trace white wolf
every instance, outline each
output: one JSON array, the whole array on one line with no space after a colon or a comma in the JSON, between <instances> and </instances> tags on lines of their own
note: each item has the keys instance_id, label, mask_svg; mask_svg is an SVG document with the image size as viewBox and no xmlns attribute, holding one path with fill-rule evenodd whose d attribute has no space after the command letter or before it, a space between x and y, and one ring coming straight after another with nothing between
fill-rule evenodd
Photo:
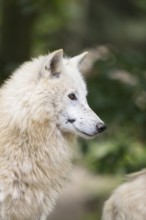
<instances>
[{"instance_id":1,"label":"white wolf","mask_svg":"<svg viewBox=\"0 0 146 220\"><path fill-rule=\"evenodd\" d=\"M79 71L80 65L87 53L82 54L70 59L63 58L63 50L59 50L44 56L40 57L22 65L2 87L0 91L0 220L45 220L54 206L56 199L68 176L70 164L70 146L73 142L74 136L78 135L87 138L93 137L97 134L105 129L105 125L95 113L89 107L86 100L87 90L82 76Z\"/></svg>"},{"instance_id":2,"label":"white wolf","mask_svg":"<svg viewBox=\"0 0 146 220\"><path fill-rule=\"evenodd\" d=\"M113 194L106 202L104 207L103 212L102 220L146 220L146 169L145 169L141 171L127 176L129 181L123 184L117 188Z\"/></svg>"}]
</instances>

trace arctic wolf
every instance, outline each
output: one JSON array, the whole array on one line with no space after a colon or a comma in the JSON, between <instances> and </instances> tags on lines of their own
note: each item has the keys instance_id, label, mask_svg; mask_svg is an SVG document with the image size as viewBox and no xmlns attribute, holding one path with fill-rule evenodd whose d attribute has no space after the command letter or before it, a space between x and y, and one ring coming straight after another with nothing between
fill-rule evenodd
<instances>
[{"instance_id":1,"label":"arctic wolf","mask_svg":"<svg viewBox=\"0 0 146 220\"><path fill-rule=\"evenodd\" d=\"M139 172L132 174L128 175L128 179L129 181L125 183L118 187L110 198L106 202L104 207L102 220L146 220L146 169Z\"/></svg>"},{"instance_id":2,"label":"arctic wolf","mask_svg":"<svg viewBox=\"0 0 146 220\"><path fill-rule=\"evenodd\" d=\"M63 58L63 50L59 50L32 60L23 64L2 87L0 93L0 220L45 220L54 206L59 193L67 179L69 173L70 163L70 146L73 142L74 136L80 136L84 138L89 138L93 137L105 129L105 125L101 119L91 110L86 101L87 91L85 83L82 76L79 71L80 65L87 53L82 54L72 58Z\"/></svg>"}]
</instances>

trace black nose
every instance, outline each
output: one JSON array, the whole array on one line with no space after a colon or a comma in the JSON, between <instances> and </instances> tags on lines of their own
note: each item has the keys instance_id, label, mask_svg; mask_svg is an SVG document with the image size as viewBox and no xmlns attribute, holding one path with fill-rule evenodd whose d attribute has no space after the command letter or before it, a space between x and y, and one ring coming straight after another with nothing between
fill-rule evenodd
<instances>
[{"instance_id":1,"label":"black nose","mask_svg":"<svg viewBox=\"0 0 146 220\"><path fill-rule=\"evenodd\" d=\"M98 123L96 126L99 133L103 132L107 127L106 126L104 123Z\"/></svg>"}]
</instances>

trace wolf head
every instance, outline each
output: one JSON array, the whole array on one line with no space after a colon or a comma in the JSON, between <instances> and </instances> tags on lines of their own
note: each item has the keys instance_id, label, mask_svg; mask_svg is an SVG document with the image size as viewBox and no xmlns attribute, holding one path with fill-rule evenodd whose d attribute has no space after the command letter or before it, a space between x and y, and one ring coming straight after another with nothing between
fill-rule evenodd
<instances>
[{"instance_id":1,"label":"wolf head","mask_svg":"<svg viewBox=\"0 0 146 220\"><path fill-rule=\"evenodd\" d=\"M102 120L92 111L88 104L86 99L87 93L86 85L83 78L82 74L80 72L80 66L82 62L87 54L87 52L81 54L75 57L71 58L63 58L63 50L58 50L45 56L40 57L24 64L15 72L10 81L6 85L6 87L9 92L9 103L7 103L7 107L11 110L11 116L14 120L11 119L11 121L19 121L24 128L27 128L29 119L38 122L48 121L51 123L58 129L62 132L66 132L75 134L85 138L89 138L94 136L103 131L106 127Z\"/></svg>"}]
</instances>

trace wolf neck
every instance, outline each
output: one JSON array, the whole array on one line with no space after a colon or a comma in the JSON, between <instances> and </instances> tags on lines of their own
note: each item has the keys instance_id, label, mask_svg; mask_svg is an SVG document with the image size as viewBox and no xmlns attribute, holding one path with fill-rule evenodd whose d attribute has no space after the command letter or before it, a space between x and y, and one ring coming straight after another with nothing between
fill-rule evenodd
<instances>
[{"instance_id":1,"label":"wolf neck","mask_svg":"<svg viewBox=\"0 0 146 220\"><path fill-rule=\"evenodd\" d=\"M67 147L65 148L70 148L70 145L72 145L74 138L75 140L74 135L73 135L69 133L65 133L61 132L59 128L52 122L47 120L40 123L35 121L31 122L24 133L26 133L27 136L31 147L42 149L46 146L48 150L58 146L63 145ZM33 147L33 145L31 146L32 139L35 144Z\"/></svg>"},{"instance_id":2,"label":"wolf neck","mask_svg":"<svg viewBox=\"0 0 146 220\"><path fill-rule=\"evenodd\" d=\"M64 160L69 159L70 152L71 150L71 146L73 142L74 136L70 134L65 134L60 131L55 124L54 124L49 121L41 122L41 123L32 121L34 122L29 123L29 125L26 131L22 132L22 142L25 145L26 140L27 140L28 146L26 146L29 149L27 150L33 152L33 151L41 153L46 151L46 155L49 155L49 158L54 156L54 158L57 164L57 160L59 157L59 160ZM23 139L23 134L25 137L24 141ZM20 134L20 139L21 137L21 132Z\"/></svg>"},{"instance_id":3,"label":"wolf neck","mask_svg":"<svg viewBox=\"0 0 146 220\"><path fill-rule=\"evenodd\" d=\"M38 155L43 155L42 160L46 160L53 159L53 156L57 164L57 159L61 160L61 161L70 159L70 154L72 142L74 138L71 134L62 134L62 133L54 124L49 122L50 121L45 121L40 123L36 121L31 121L27 122L27 126L23 129L13 122L7 121L7 123L5 119L5 123L0 125L1 134L0 135L0 144L1 142L0 150L9 150L8 152L12 152L13 150L14 155L20 153L21 155L21 160L23 155L25 155L23 156L29 155L31 161L31 158L35 160L35 157L38 157ZM22 151L26 153L22 153L22 152Z\"/></svg>"},{"instance_id":4,"label":"wolf neck","mask_svg":"<svg viewBox=\"0 0 146 220\"><path fill-rule=\"evenodd\" d=\"M42 189L46 187L51 183L59 190L63 187L69 171L70 170L71 150L70 146L72 139L70 139L70 135L62 135L60 131L57 128L48 126L48 123L42 125L37 123L31 123L33 124L27 128L29 129L23 132L14 128L12 131L12 127L5 127L6 130L2 132L3 136L0 133L0 144L1 142L0 151L0 161L2 165L4 160L10 170L15 173L18 172L22 174L19 178L20 180L33 185L34 183L38 185ZM18 168L16 169L14 164L17 159ZM8 161L5 157L6 154L9 159Z\"/></svg>"}]
</instances>

